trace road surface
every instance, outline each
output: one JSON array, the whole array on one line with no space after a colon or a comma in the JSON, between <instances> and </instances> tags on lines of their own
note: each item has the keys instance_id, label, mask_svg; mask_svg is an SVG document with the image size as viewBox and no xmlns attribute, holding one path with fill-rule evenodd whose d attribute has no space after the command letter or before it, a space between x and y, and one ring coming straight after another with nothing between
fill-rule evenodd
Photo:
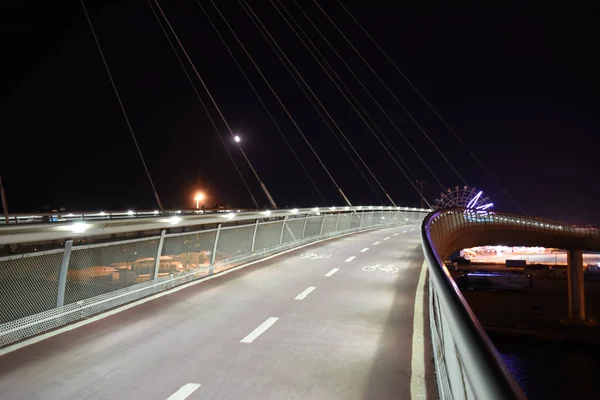
<instances>
[{"instance_id":1,"label":"road surface","mask_svg":"<svg viewBox=\"0 0 600 400\"><path fill-rule=\"evenodd\" d=\"M0 357L0 392L3 399L317 399L402 399L435 397L427 316L427 287L424 292L423 331L416 331L426 341L412 340L416 290L423 264L417 225L382 229L353 235L308 246L159 298L12 352ZM422 371L412 371L411 365L421 366Z\"/></svg>"}]
</instances>

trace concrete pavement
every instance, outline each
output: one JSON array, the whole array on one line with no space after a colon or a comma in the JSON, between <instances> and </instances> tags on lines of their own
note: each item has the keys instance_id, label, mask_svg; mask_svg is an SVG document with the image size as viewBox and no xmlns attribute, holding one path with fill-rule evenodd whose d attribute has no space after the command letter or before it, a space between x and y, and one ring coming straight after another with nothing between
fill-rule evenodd
<instances>
[{"instance_id":1,"label":"concrete pavement","mask_svg":"<svg viewBox=\"0 0 600 400\"><path fill-rule=\"evenodd\" d=\"M431 361L427 313L423 309L426 345L413 351L413 324L416 288L423 262L417 226L376 230L312 245L154 300L0 357L0 392L5 399L164 399L176 395L190 399L399 399L435 397L435 386ZM411 367L414 356L424 360L426 374L412 372ZM425 389L411 394L411 380L421 380Z\"/></svg>"}]
</instances>

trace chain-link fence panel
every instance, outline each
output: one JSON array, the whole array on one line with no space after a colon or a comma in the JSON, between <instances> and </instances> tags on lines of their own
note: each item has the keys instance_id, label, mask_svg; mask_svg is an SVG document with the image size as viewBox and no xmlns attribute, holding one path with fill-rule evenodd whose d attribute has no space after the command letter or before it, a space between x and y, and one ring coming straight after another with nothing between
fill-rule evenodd
<instances>
[{"instance_id":1,"label":"chain-link fence panel","mask_svg":"<svg viewBox=\"0 0 600 400\"><path fill-rule=\"evenodd\" d=\"M326 234L335 231L336 226L336 222L338 217L337 213L333 215L326 215L323 224L322 234Z\"/></svg>"},{"instance_id":2,"label":"chain-link fence panel","mask_svg":"<svg viewBox=\"0 0 600 400\"><path fill-rule=\"evenodd\" d=\"M349 213L343 213L345 214L340 214L339 217L337 224L337 230L340 231L345 231L349 229L351 214Z\"/></svg>"},{"instance_id":3,"label":"chain-link fence panel","mask_svg":"<svg viewBox=\"0 0 600 400\"><path fill-rule=\"evenodd\" d=\"M294 242L302 239L303 230L304 228L305 218L304 217L300 218L295 218L286 220L286 225L284 231L283 242L284 244Z\"/></svg>"},{"instance_id":4,"label":"chain-link fence panel","mask_svg":"<svg viewBox=\"0 0 600 400\"><path fill-rule=\"evenodd\" d=\"M254 225L250 225L231 228L227 228L221 229L219 233L215 259L215 267L214 272L222 271L243 263L250 257L251 251L252 239L255 227Z\"/></svg>"},{"instance_id":5,"label":"chain-link fence panel","mask_svg":"<svg viewBox=\"0 0 600 400\"><path fill-rule=\"evenodd\" d=\"M186 274L194 271L198 272L197 277L208 275L210 261L216 235L216 230L205 232L201 231L193 233L179 234L173 234L165 237L161 254L158 275L159 279L174 275Z\"/></svg>"},{"instance_id":6,"label":"chain-link fence panel","mask_svg":"<svg viewBox=\"0 0 600 400\"><path fill-rule=\"evenodd\" d=\"M158 249L159 238L143 239L95 245L73 247L70 258L65 291L65 299L64 304L68 304L110 292L152 279L153 270Z\"/></svg>"},{"instance_id":7,"label":"chain-link fence panel","mask_svg":"<svg viewBox=\"0 0 600 400\"><path fill-rule=\"evenodd\" d=\"M58 280L64 249L49 251L42 254L27 254L15 257L6 257L0 260L0 323L5 323L54 308L57 304Z\"/></svg>"},{"instance_id":8,"label":"chain-link fence panel","mask_svg":"<svg viewBox=\"0 0 600 400\"><path fill-rule=\"evenodd\" d=\"M305 238L307 238L319 235L321 231L321 227L324 217L325 216L316 216L312 217L308 217L305 230Z\"/></svg>"},{"instance_id":9,"label":"chain-link fence panel","mask_svg":"<svg viewBox=\"0 0 600 400\"><path fill-rule=\"evenodd\" d=\"M350 215L350 224L349 228L351 229L355 229L360 227L361 223L361 216L364 214L360 213L353 213L351 214Z\"/></svg>"},{"instance_id":10,"label":"chain-link fence panel","mask_svg":"<svg viewBox=\"0 0 600 400\"><path fill-rule=\"evenodd\" d=\"M373 213L371 212L364 212L360 215L362 215L361 223L361 227L370 227L372 223L373 219Z\"/></svg>"},{"instance_id":11,"label":"chain-link fence panel","mask_svg":"<svg viewBox=\"0 0 600 400\"><path fill-rule=\"evenodd\" d=\"M263 250L272 248L280 245L282 231L283 225L283 221L276 221L274 222L262 223L257 226L256 236L255 237L254 252L260 252Z\"/></svg>"}]
</instances>

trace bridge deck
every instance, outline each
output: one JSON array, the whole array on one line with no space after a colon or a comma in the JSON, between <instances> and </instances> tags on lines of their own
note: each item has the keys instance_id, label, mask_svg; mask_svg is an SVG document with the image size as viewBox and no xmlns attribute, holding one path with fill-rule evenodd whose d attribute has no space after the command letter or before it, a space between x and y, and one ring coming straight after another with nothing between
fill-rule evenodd
<instances>
[{"instance_id":1,"label":"bridge deck","mask_svg":"<svg viewBox=\"0 0 600 400\"><path fill-rule=\"evenodd\" d=\"M413 348L413 324L416 290L423 262L417 226L384 229L355 235L310 246L159 298L0 357L0 392L4 398L85 399L166 399L187 383L201 384L188 399L378 399L435 398L435 392L429 343ZM412 361L425 363L425 378L416 370L413 382L423 389L411 394ZM380 270L364 271L362 266L395 265L397 273ZM302 253L329 254L329 258L308 259L300 257ZM272 324L258 336L250 334L268 319ZM425 309L423 338L429 339L427 313ZM310 287L316 288L302 299L294 299Z\"/></svg>"}]
</instances>

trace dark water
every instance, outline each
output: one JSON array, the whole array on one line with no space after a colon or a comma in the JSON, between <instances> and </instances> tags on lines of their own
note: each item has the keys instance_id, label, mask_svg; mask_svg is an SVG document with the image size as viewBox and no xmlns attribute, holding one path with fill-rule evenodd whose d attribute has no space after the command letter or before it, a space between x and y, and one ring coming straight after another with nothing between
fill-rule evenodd
<instances>
[{"instance_id":1,"label":"dark water","mask_svg":"<svg viewBox=\"0 0 600 400\"><path fill-rule=\"evenodd\" d=\"M493 339L494 343L508 367L529 399L535 400L542 399L600 399L600 348L590 346L586 347L509 339Z\"/></svg>"}]
</instances>

